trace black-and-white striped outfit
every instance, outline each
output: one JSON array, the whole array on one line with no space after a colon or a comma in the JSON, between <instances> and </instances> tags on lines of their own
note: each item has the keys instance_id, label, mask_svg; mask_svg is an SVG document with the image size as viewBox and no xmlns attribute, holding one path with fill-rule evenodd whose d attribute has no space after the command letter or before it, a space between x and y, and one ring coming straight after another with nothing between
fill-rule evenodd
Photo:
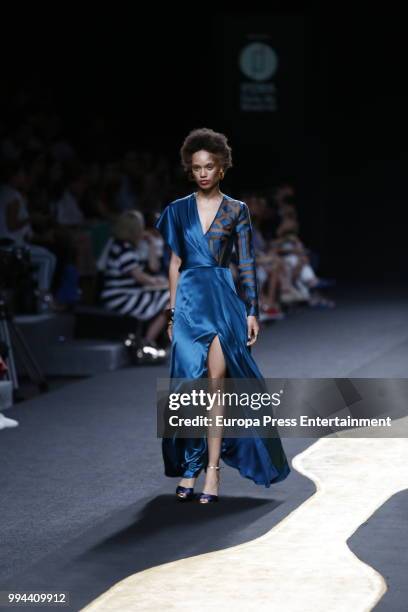
<instances>
[{"instance_id":1,"label":"black-and-white striped outfit","mask_svg":"<svg viewBox=\"0 0 408 612\"><path fill-rule=\"evenodd\" d=\"M128 242L113 239L108 254L104 271L104 284L100 299L106 308L125 315L130 315L142 320L148 320L163 310L166 306L170 296L169 289L148 289L136 281L128 272L137 266L144 270L148 261L148 253L146 241L141 241L137 247Z\"/></svg>"}]
</instances>

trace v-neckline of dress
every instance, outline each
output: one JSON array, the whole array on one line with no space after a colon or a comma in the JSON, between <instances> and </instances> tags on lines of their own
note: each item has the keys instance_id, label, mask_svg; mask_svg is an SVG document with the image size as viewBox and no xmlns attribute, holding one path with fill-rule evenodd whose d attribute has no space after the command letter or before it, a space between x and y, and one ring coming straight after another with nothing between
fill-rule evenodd
<instances>
[{"instance_id":1,"label":"v-neckline of dress","mask_svg":"<svg viewBox=\"0 0 408 612\"><path fill-rule=\"evenodd\" d=\"M193 195L195 211L197 216L198 223L200 227L201 233L203 237L206 237L209 232L211 229L219 213L222 205L225 199L225 194L224 194L213 219L211 223L206 232L204 232L199 214L197 201L196 192L194 192Z\"/></svg>"}]
</instances>

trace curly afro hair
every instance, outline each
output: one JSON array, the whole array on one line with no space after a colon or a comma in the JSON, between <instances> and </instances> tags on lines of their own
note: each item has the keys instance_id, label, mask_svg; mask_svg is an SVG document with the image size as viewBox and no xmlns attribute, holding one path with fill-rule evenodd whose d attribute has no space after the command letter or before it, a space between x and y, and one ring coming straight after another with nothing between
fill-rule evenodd
<instances>
[{"instance_id":1,"label":"curly afro hair","mask_svg":"<svg viewBox=\"0 0 408 612\"><path fill-rule=\"evenodd\" d=\"M217 157L225 172L228 168L232 167L232 159L231 148L228 144L227 137L223 134L208 128L199 128L191 131L186 137L180 150L181 163L185 171L191 176L192 157L194 153L201 150L205 150Z\"/></svg>"}]
</instances>

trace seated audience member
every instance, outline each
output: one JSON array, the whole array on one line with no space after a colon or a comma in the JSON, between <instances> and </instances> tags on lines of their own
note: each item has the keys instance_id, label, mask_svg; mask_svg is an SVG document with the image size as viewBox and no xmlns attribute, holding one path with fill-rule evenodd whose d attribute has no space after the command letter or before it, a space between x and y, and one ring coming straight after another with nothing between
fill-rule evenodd
<instances>
[{"instance_id":1,"label":"seated audience member","mask_svg":"<svg viewBox=\"0 0 408 612\"><path fill-rule=\"evenodd\" d=\"M253 229L253 241L256 260L258 287L259 285L260 318L262 320L283 318L283 314L280 307L277 297L277 292L280 279L281 267L282 263L278 254L272 250L268 249L268 245L259 229L254 224Z\"/></svg>"},{"instance_id":2,"label":"seated audience member","mask_svg":"<svg viewBox=\"0 0 408 612\"><path fill-rule=\"evenodd\" d=\"M111 163L107 163L104 168L102 174L97 203L100 217L112 223L117 219L121 211L118 206L118 195L121 185L121 177L119 164Z\"/></svg>"},{"instance_id":3,"label":"seated audience member","mask_svg":"<svg viewBox=\"0 0 408 612\"><path fill-rule=\"evenodd\" d=\"M96 263L93 251L91 231L87 224L85 216L81 207L81 201L87 187L87 181L86 174L81 164L75 161L68 164L65 169L62 181L62 188L60 196L55 199L51 204L51 208L55 222L60 229L63 229L75 253L75 265L80 276L94 276L96 273Z\"/></svg>"},{"instance_id":4,"label":"seated audience member","mask_svg":"<svg viewBox=\"0 0 408 612\"><path fill-rule=\"evenodd\" d=\"M312 296L312 291L319 283L319 279L312 268L308 251L298 236L298 223L292 218L286 218L282 222L277 231L278 237L275 243L278 251L290 268L290 275L292 283L296 289L310 305L314 306L316 305L333 306L334 302L323 297L316 293Z\"/></svg>"},{"instance_id":5,"label":"seated audience member","mask_svg":"<svg viewBox=\"0 0 408 612\"><path fill-rule=\"evenodd\" d=\"M152 244L154 245L156 254L162 264L156 274L167 274L168 269L167 262L165 259L165 243L163 238L159 231L154 227L158 217L160 216L160 213L155 212L151 211L151 212L144 213L146 231L151 237L150 239Z\"/></svg>"},{"instance_id":6,"label":"seated audience member","mask_svg":"<svg viewBox=\"0 0 408 612\"><path fill-rule=\"evenodd\" d=\"M257 277L259 286L260 306L260 320L277 319L282 319L284 315L280 307L278 293L281 292L287 300L296 298L299 299L299 296L294 296L292 290L287 267L284 261L279 255L276 248L271 245L270 240L265 238L265 230L268 226L271 218L268 212L267 200L263 197L252 195L246 197L250 209L252 221L253 240L257 266Z\"/></svg>"},{"instance_id":7,"label":"seated audience member","mask_svg":"<svg viewBox=\"0 0 408 612\"><path fill-rule=\"evenodd\" d=\"M143 188L143 181L144 177L143 168L143 164L139 154L135 151L128 151L123 157L121 161L121 166L120 185L116 197L115 207L122 212L128 210L140 209L140 194Z\"/></svg>"},{"instance_id":8,"label":"seated audience member","mask_svg":"<svg viewBox=\"0 0 408 612\"><path fill-rule=\"evenodd\" d=\"M39 295L38 306L40 310L48 308L52 301L50 293L56 265L56 256L48 249L35 242L37 237L32 227L32 223L43 220L43 214L30 214L26 197L26 174L24 166L19 160L10 160L2 164L2 182L0 186L0 238L9 238L18 246L26 246L30 252L30 258L37 271L37 279Z\"/></svg>"},{"instance_id":9,"label":"seated audience member","mask_svg":"<svg viewBox=\"0 0 408 612\"><path fill-rule=\"evenodd\" d=\"M276 212L280 220L286 219L290 219L298 223L299 221L296 206L294 201L295 195L295 189L289 182L282 182L275 189L273 197L273 208Z\"/></svg>"},{"instance_id":10,"label":"seated audience member","mask_svg":"<svg viewBox=\"0 0 408 612\"><path fill-rule=\"evenodd\" d=\"M157 338L167 324L165 309L169 307L170 292L168 286L168 279L164 276L156 274L160 271L161 262L157 252L157 247L151 233L145 231L144 217L140 211L124 211L113 226L113 236L107 248L103 287L100 298L105 308L126 315L132 316L143 321L149 321L144 340L155 346Z\"/></svg>"}]
</instances>

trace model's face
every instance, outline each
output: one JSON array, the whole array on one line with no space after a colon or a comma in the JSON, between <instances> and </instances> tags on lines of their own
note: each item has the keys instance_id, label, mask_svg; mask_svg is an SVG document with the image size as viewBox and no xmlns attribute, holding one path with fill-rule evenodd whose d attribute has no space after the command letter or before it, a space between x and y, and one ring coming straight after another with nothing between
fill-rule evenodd
<instances>
[{"instance_id":1,"label":"model's face","mask_svg":"<svg viewBox=\"0 0 408 612\"><path fill-rule=\"evenodd\" d=\"M208 190L217 185L220 179L220 174L222 167L217 157L205 150L201 150L193 154L192 159L192 172L193 178L201 190Z\"/></svg>"}]
</instances>

